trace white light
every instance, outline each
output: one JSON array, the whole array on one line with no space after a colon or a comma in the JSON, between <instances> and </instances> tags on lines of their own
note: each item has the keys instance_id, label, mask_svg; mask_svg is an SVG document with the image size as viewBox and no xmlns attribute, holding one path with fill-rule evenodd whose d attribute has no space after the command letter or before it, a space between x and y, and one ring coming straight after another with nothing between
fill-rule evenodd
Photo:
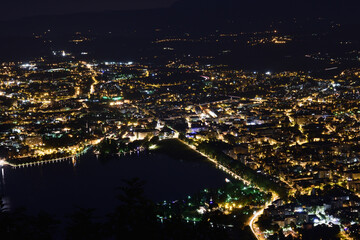
<instances>
[{"instance_id":1,"label":"white light","mask_svg":"<svg viewBox=\"0 0 360 240\"><path fill-rule=\"evenodd\" d=\"M205 214L206 213L206 209L202 206L198 209L197 208L197 212L200 214Z\"/></svg>"},{"instance_id":2,"label":"white light","mask_svg":"<svg viewBox=\"0 0 360 240\"><path fill-rule=\"evenodd\" d=\"M271 72L269 71L265 73L267 74L265 75L271 75Z\"/></svg>"},{"instance_id":3,"label":"white light","mask_svg":"<svg viewBox=\"0 0 360 240\"><path fill-rule=\"evenodd\" d=\"M157 147L157 145L152 145L150 146L149 147L150 150L155 150Z\"/></svg>"},{"instance_id":4,"label":"white light","mask_svg":"<svg viewBox=\"0 0 360 240\"><path fill-rule=\"evenodd\" d=\"M19 66L21 67L19 68L32 70L33 68L33 70L36 69L36 64L32 64L26 63Z\"/></svg>"}]
</instances>

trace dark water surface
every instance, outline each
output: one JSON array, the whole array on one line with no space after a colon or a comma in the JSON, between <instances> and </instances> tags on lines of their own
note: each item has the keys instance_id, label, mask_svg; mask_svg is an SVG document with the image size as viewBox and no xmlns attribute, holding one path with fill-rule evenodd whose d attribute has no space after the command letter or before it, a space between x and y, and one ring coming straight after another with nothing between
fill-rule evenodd
<instances>
[{"instance_id":1,"label":"dark water surface","mask_svg":"<svg viewBox=\"0 0 360 240\"><path fill-rule=\"evenodd\" d=\"M164 155L142 153L109 160L104 162L99 160L92 154L88 154L79 159L75 165L71 161L54 163L46 165L15 169L10 167L4 167L1 172L1 191L4 196L5 203L12 209L25 206L30 213L37 213L42 210L60 216L73 212L76 206L87 208L95 208L102 213L106 213L112 210L117 204L116 196L118 192L117 188L122 185L122 179L128 179L136 177L146 181L145 190L146 196L155 201L180 199L205 188L220 187L228 175L215 168L211 163L205 162L183 161L177 160Z\"/></svg>"}]
</instances>

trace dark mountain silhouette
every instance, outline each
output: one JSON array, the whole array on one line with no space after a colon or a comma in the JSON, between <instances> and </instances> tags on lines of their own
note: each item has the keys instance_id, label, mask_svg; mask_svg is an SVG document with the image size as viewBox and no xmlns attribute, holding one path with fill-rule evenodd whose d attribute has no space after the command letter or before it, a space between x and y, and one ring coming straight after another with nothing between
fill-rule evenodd
<instances>
[{"instance_id":1,"label":"dark mountain silhouette","mask_svg":"<svg viewBox=\"0 0 360 240\"><path fill-rule=\"evenodd\" d=\"M121 56L126 60L151 56L160 52L165 54L157 45L151 44L155 39L184 36L189 33L191 37L211 36L215 32L231 33L236 32L250 32L274 30L283 33L299 36L312 36L313 33L326 34L326 39L333 39L321 42L314 39L305 39L276 50L268 47L268 62L273 61L275 55L284 60L277 62L282 66L289 61L289 56L303 56L310 52L330 49L336 51L339 47L337 42L343 41L351 41L357 44L360 34L357 30L360 26L360 19L356 13L360 4L355 0L280 0L274 1L252 0L180 0L168 8L144 10L92 12L52 16L48 15L30 17L0 23L0 50L1 54L0 59L8 60L29 59L33 57L46 56L53 50L66 49L73 52L80 51L92 51L98 58L105 59ZM216 45L210 47L206 44L193 46L193 52L200 51L203 56L216 49L220 51L232 49L233 62L241 62L237 57L241 55L247 65L252 58L255 66L264 65L260 62L265 59L264 48L242 48L239 44L228 43L221 49ZM68 41L74 38L74 32L80 32L95 40L88 43L80 44L75 46ZM177 49L186 49L190 46L182 46ZM299 66L299 60L295 58L294 62ZM42 36L38 40L33 36Z\"/></svg>"}]
</instances>

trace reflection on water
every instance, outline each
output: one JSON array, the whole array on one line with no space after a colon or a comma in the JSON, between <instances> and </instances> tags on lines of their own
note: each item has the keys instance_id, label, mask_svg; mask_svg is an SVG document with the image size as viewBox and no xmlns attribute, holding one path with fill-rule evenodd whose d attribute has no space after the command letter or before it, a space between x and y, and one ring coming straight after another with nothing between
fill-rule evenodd
<instances>
[{"instance_id":1,"label":"reflection on water","mask_svg":"<svg viewBox=\"0 0 360 240\"><path fill-rule=\"evenodd\" d=\"M1 172L0 170L1 175L0 188L0 194L4 210L5 209L11 209L11 207L9 199L5 194L5 171L4 167L1 167Z\"/></svg>"},{"instance_id":2,"label":"reflection on water","mask_svg":"<svg viewBox=\"0 0 360 240\"><path fill-rule=\"evenodd\" d=\"M6 204L13 209L24 206L32 213L37 213L42 210L58 215L66 214L72 212L75 206L98 209L102 212L110 212L117 204L116 196L118 192L117 188L121 186L122 180L137 177L146 181L145 192L150 199L157 201L183 198L187 195L195 193L204 188L218 187L222 185L227 175L219 170L209 163L188 161L179 161L164 155L141 153L101 161L94 154L87 154L80 159L29 167L20 168L2 167L1 172L1 193Z\"/></svg>"}]
</instances>

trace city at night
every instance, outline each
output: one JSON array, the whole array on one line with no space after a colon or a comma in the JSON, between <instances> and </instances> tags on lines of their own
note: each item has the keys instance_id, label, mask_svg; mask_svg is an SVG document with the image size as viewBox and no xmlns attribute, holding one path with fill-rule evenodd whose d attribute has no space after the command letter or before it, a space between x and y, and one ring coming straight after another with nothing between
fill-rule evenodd
<instances>
[{"instance_id":1,"label":"city at night","mask_svg":"<svg viewBox=\"0 0 360 240\"><path fill-rule=\"evenodd\" d=\"M94 0L32 1L15 0L2 3L0 11L0 165L0 240L138 240L317 240L360 239L360 31L360 3L355 0L275 0Z\"/></svg>"}]
</instances>

